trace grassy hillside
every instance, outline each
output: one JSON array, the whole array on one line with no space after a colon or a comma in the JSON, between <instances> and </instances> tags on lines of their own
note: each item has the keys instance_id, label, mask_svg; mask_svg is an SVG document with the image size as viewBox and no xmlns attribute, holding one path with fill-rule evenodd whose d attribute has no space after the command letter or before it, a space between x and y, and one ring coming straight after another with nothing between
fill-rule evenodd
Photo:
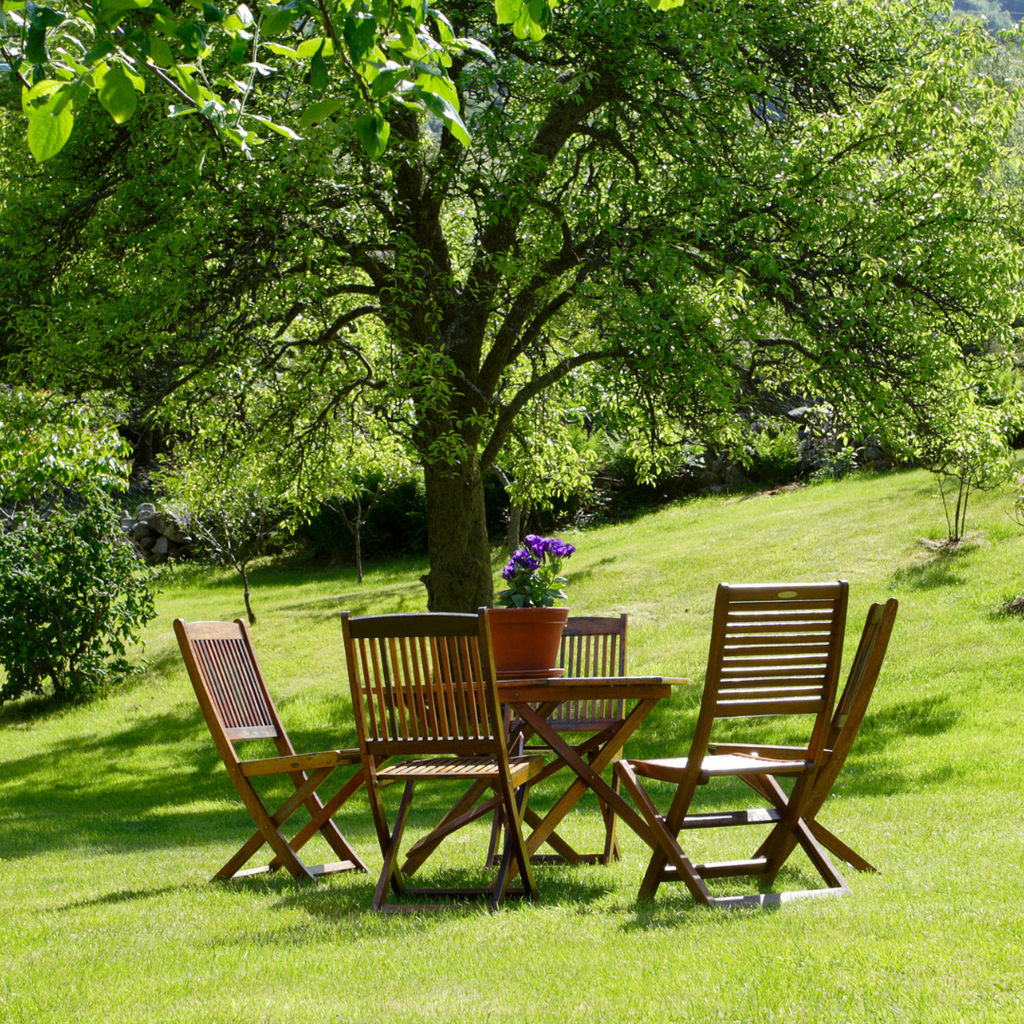
<instances>
[{"instance_id":1,"label":"grassy hillside","mask_svg":"<svg viewBox=\"0 0 1024 1024\"><path fill-rule=\"evenodd\" d=\"M22 704L0 710L0 883L9 909L0 918L0 1020L7 1022L268 1021L735 1021L1024 1021L1024 885L1020 870L1024 841L1019 700L1024 620L1001 615L1002 602L1024 589L1024 533L1008 517L1008 493L982 494L972 509L972 543L951 554L935 549L945 531L935 483L921 472L849 480L784 494L693 500L620 525L571 536L579 551L568 564L572 613L630 612L630 669L701 679L716 583L847 578L851 585L847 660L871 602L895 595L901 606L886 664L857 746L821 819L882 869L876 876L844 871L853 893L842 900L807 900L775 911L711 912L695 907L681 887L663 886L653 905L635 901L647 848L626 833L623 862L607 867L539 867L542 900L491 916L456 913L384 920L367 914L375 877L346 875L310 887L279 876L217 886L206 881L251 831L199 714L169 627L173 618L234 618L244 611L234 577L183 570L167 579L148 638L149 671L137 686L97 705L31 717ZM267 565L253 574L257 652L294 741L310 749L353 743L338 613L423 610L422 563L373 567L360 587L350 572ZM699 697L696 684L661 705L626 749L637 756L682 751ZM484 826L458 834L424 872L449 864L475 877L486 838ZM362 796L349 803L338 820L372 868L381 863ZM585 803L565 831L591 847L600 833L595 805ZM706 840L717 852L750 853L751 837L723 832ZM452 794L430 793L409 833L427 827ZM791 888L817 881L796 856L781 881Z\"/></svg>"}]
</instances>

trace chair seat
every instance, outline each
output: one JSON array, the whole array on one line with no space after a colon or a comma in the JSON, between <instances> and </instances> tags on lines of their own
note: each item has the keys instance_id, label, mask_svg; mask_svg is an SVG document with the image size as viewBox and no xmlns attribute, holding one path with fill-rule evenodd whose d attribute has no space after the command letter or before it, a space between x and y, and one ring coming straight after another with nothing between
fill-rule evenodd
<instances>
[{"instance_id":1,"label":"chair seat","mask_svg":"<svg viewBox=\"0 0 1024 1024\"><path fill-rule=\"evenodd\" d=\"M701 783L714 776L799 774L813 767L807 760L781 760L742 755L725 754L705 756L701 765ZM689 760L684 757L646 760L631 760L630 764L637 775L661 781L677 783L685 776Z\"/></svg>"},{"instance_id":2,"label":"chair seat","mask_svg":"<svg viewBox=\"0 0 1024 1024\"><path fill-rule=\"evenodd\" d=\"M436 757L414 759L382 767L376 772L380 780L406 780L422 778L460 778L468 780L482 780L499 779L501 772L499 763L491 757ZM539 756L509 757L510 772L513 785L517 787L542 771L545 760Z\"/></svg>"}]
</instances>

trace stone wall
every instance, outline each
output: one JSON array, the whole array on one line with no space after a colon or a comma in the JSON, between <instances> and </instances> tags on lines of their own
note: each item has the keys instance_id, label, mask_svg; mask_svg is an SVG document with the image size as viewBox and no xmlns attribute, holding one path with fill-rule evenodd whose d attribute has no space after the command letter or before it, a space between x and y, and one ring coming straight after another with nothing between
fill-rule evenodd
<instances>
[{"instance_id":1,"label":"stone wall","mask_svg":"<svg viewBox=\"0 0 1024 1024\"><path fill-rule=\"evenodd\" d=\"M169 511L160 511L149 502L138 505L133 516L122 518L121 526L132 541L140 557L149 565L156 565L191 555L195 544L188 519Z\"/></svg>"}]
</instances>

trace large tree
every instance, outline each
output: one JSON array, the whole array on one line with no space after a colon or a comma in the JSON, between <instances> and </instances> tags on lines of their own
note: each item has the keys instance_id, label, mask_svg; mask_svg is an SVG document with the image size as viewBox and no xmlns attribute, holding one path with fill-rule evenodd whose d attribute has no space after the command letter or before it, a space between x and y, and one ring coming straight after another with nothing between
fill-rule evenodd
<instances>
[{"instance_id":1,"label":"large tree","mask_svg":"<svg viewBox=\"0 0 1024 1024\"><path fill-rule=\"evenodd\" d=\"M666 13L637 2L584 0L563 6L544 40L523 40L493 23L492 5L461 0L445 7L456 35L482 39L495 58L456 52L447 71L474 144L467 149L444 121L392 102L388 148L374 159L354 141L344 109L297 141L268 141L243 161L223 156L195 125L144 109L122 129L94 119L43 169L21 168L0 231L11 275L2 343L18 371L81 388L136 379L136 401L150 405L165 394L244 426L247 446L263 444L280 475L317 477L338 430L355 437L369 420L388 426L419 459L426 481L430 569L426 581L430 609L470 610L493 599L491 561L481 476L500 464L523 489L559 486L580 472L561 435L573 413L602 417L651 459L682 437L730 438L738 396L758 387L801 389L876 429L926 418L938 378L970 390L974 363L1003 351L1016 300L1017 258L1008 224L1015 211L994 177L1017 97L967 70L988 39L968 24L952 31L917 4L695 0ZM312 82L283 68L249 98L264 117L284 124L308 103Z\"/></svg>"}]
</instances>

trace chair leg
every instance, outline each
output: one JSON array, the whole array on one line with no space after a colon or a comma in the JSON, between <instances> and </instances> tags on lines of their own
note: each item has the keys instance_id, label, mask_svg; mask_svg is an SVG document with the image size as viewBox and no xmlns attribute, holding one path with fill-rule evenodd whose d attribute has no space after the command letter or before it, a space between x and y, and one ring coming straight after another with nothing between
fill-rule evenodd
<instances>
[{"instance_id":1,"label":"chair leg","mask_svg":"<svg viewBox=\"0 0 1024 1024\"><path fill-rule=\"evenodd\" d=\"M365 872L368 868L349 843L334 821L333 816L361 787L365 780L364 773L361 767L350 781L321 808L319 815L313 817L310 826L315 826L342 861L351 863L354 869ZM301 845L308 840L300 832L300 837L296 837ZM315 801L320 804L319 797Z\"/></svg>"},{"instance_id":2,"label":"chair leg","mask_svg":"<svg viewBox=\"0 0 1024 1024\"><path fill-rule=\"evenodd\" d=\"M875 867L814 818L814 817L804 819L815 839L825 848L860 872L878 872ZM785 796L780 787L768 785L767 776L745 776L744 781L760 796L780 809L782 805L778 802L780 793L784 802ZM791 840L786 851L787 857L796 844L796 840ZM764 856L765 844L762 844L754 856Z\"/></svg>"},{"instance_id":3,"label":"chair leg","mask_svg":"<svg viewBox=\"0 0 1024 1024\"><path fill-rule=\"evenodd\" d=\"M758 776L758 787L780 811L782 818L775 826L758 849L756 856L763 856L767 861L764 879L767 884L772 884L779 871L797 845L801 847L819 874L831 888L847 889L846 883L815 838L800 814L810 780L802 777L798 779L788 799L778 782L772 775Z\"/></svg>"},{"instance_id":4,"label":"chair leg","mask_svg":"<svg viewBox=\"0 0 1024 1024\"><path fill-rule=\"evenodd\" d=\"M503 816L505 820L505 847L499 872L494 884L494 894L491 900L491 910L497 909L504 900L506 890L513 874L511 869L514 858L523 882L525 893L534 899L539 899L539 890L534 877L531 861L522 832L522 818L519 810L525 811L529 785L520 786L518 792L508 788L505 779L499 782L504 807Z\"/></svg>"},{"instance_id":5,"label":"chair leg","mask_svg":"<svg viewBox=\"0 0 1024 1024\"><path fill-rule=\"evenodd\" d=\"M503 851L497 876L494 883L494 888L490 904L491 912L496 911L504 901L506 892L511 876L510 866L513 858L517 856L517 844L512 834L512 828L506 827ZM521 822L526 800L527 786L521 786L514 798L517 804ZM524 884L528 893L535 898L538 894L535 890L536 886L531 886L532 880L532 874L523 874ZM521 828L519 834L521 841ZM520 863L520 873L522 868Z\"/></svg>"},{"instance_id":6,"label":"chair leg","mask_svg":"<svg viewBox=\"0 0 1024 1024\"><path fill-rule=\"evenodd\" d=\"M335 794L325 806L315 795L306 805L312 817L289 843L293 850L299 850L319 831L341 860L341 867L333 870L356 870L364 872L369 869L348 842L332 819L334 815L363 784L364 774L361 768L346 785ZM275 870L282 866L279 857L270 863L270 870ZM316 806L321 809L314 813Z\"/></svg>"},{"instance_id":7,"label":"chair leg","mask_svg":"<svg viewBox=\"0 0 1024 1024\"><path fill-rule=\"evenodd\" d=\"M272 815L268 814L262 802L250 783L243 777L236 779L236 786L258 829L236 854L214 875L214 880L225 880L235 876L243 866L266 841L276 855L267 869L256 869L250 873L265 870L276 870L283 866L297 879L311 879L316 876L302 861L280 831L281 826L288 821L297 808L315 794L316 788L335 770L331 767L319 769L307 778L298 779L295 791Z\"/></svg>"},{"instance_id":8,"label":"chair leg","mask_svg":"<svg viewBox=\"0 0 1024 1024\"><path fill-rule=\"evenodd\" d=\"M484 864L485 868L493 868L497 860L497 848L502 836L503 823L500 809L496 809L492 817L491 830L487 853Z\"/></svg>"},{"instance_id":9,"label":"chair leg","mask_svg":"<svg viewBox=\"0 0 1024 1024\"><path fill-rule=\"evenodd\" d=\"M860 872L868 872L877 873L878 869L847 845L833 833L823 826L815 819L811 819L807 824L813 835L822 846Z\"/></svg>"},{"instance_id":10,"label":"chair leg","mask_svg":"<svg viewBox=\"0 0 1024 1024\"><path fill-rule=\"evenodd\" d=\"M606 865L612 862L621 860L621 852L618 842L616 825L617 819L614 809L601 800L601 811L605 825L605 844L603 855L599 859L599 863ZM621 793L621 778L613 769L612 789L617 793Z\"/></svg>"},{"instance_id":11,"label":"chair leg","mask_svg":"<svg viewBox=\"0 0 1024 1024\"><path fill-rule=\"evenodd\" d=\"M652 849L652 855L638 894L638 899L649 899L654 896L662 880L669 878L682 880L696 901L706 905L712 904L711 894L692 863L679 846L677 839L678 828L674 832L665 819L661 817L627 761L619 761L615 767L615 773L621 777L622 783L638 808L647 820L659 844ZM673 803L673 811L679 812L678 804L683 802L681 786ZM686 794L680 817L685 817L685 811L692 798L692 791ZM668 874L674 868L674 874Z\"/></svg>"},{"instance_id":12,"label":"chair leg","mask_svg":"<svg viewBox=\"0 0 1024 1024\"><path fill-rule=\"evenodd\" d=\"M396 895L401 896L405 894L405 885L397 861L401 840L409 814L416 780L410 780L406 785L396 817L395 824L386 844L381 845L384 858L382 870L371 906L373 911L380 911L385 903L389 886L393 889Z\"/></svg>"},{"instance_id":13,"label":"chair leg","mask_svg":"<svg viewBox=\"0 0 1024 1024\"><path fill-rule=\"evenodd\" d=\"M299 880L313 880L315 876L296 854L268 818L266 826L267 834L275 838L266 838L263 832L257 831L239 850L213 877L210 881L225 881L237 876L274 871L284 866L293 877ZM264 867L242 871L243 867L264 844L268 842L277 854L272 863Z\"/></svg>"}]
</instances>

